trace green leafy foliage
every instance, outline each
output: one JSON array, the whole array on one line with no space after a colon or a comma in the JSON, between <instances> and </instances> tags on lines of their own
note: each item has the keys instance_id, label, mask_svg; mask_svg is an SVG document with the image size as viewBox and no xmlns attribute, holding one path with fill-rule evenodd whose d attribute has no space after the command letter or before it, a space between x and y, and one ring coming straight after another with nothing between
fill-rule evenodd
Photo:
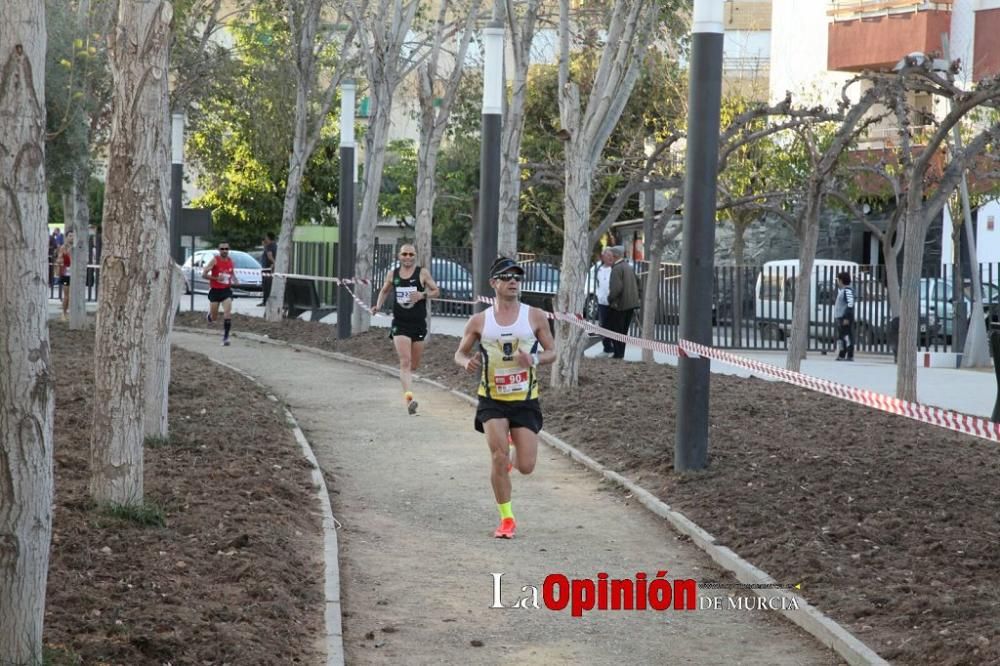
<instances>
[{"instance_id":1,"label":"green leafy foliage","mask_svg":"<svg viewBox=\"0 0 1000 666\"><path fill-rule=\"evenodd\" d=\"M205 192L192 203L213 210L214 241L225 238L238 247L253 248L267 230L275 232L280 229L288 167L288 151L293 139L290 119L294 117L295 77L293 64L286 59L290 46L287 26L279 13L256 10L230 27L235 43L233 63L218 73L230 82L216 87L217 93L206 99L191 114L192 129L187 142L188 158L198 164L197 184ZM338 126L332 118L323 129L319 143L307 165L298 204L299 219L331 225L339 198L339 173Z\"/></svg>"}]
</instances>

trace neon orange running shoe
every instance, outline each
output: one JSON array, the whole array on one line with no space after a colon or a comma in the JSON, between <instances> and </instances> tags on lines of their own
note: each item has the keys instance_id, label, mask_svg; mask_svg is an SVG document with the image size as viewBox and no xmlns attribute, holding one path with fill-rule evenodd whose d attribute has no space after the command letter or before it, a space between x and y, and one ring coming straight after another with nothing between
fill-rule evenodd
<instances>
[{"instance_id":1,"label":"neon orange running shoe","mask_svg":"<svg viewBox=\"0 0 1000 666\"><path fill-rule=\"evenodd\" d=\"M514 518L502 518L500 525L494 533L495 538L501 538L510 539L514 538L516 527L516 523Z\"/></svg>"}]
</instances>

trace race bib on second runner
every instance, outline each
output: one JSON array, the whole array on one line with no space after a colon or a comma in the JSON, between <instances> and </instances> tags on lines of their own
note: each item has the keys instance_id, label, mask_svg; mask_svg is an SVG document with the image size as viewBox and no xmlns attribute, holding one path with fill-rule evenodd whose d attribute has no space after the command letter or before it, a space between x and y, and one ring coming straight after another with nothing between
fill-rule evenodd
<instances>
[{"instance_id":1,"label":"race bib on second runner","mask_svg":"<svg viewBox=\"0 0 1000 666\"><path fill-rule=\"evenodd\" d=\"M231 284L232 279L232 275L228 272L220 272L216 278L218 282L227 285Z\"/></svg>"},{"instance_id":2,"label":"race bib on second runner","mask_svg":"<svg viewBox=\"0 0 1000 666\"><path fill-rule=\"evenodd\" d=\"M412 294L419 290L414 286L409 286L405 287L396 287L396 303L405 308L412 307L414 303L411 302Z\"/></svg>"},{"instance_id":3,"label":"race bib on second runner","mask_svg":"<svg viewBox=\"0 0 1000 666\"><path fill-rule=\"evenodd\" d=\"M525 392L528 390L529 370L524 368L497 368L494 374L494 382L498 394L511 394L521 392Z\"/></svg>"}]
</instances>

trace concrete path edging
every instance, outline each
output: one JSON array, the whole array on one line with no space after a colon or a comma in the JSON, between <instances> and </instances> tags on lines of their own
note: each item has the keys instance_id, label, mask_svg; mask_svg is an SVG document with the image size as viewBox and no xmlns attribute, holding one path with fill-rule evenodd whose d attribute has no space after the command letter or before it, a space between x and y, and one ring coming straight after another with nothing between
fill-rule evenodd
<instances>
[{"instance_id":1,"label":"concrete path edging","mask_svg":"<svg viewBox=\"0 0 1000 666\"><path fill-rule=\"evenodd\" d=\"M312 448L291 411L284 406L286 420L292 429L295 438L301 447L303 455L311 465L311 473L322 514L324 577L326 666L345 666L345 654L343 642L342 613L339 568L339 545L336 531L339 524L333 514L327 486L321 469ZM213 362L237 373L253 382L264 390L268 399L280 403L279 399L268 390L258 379L239 368L217 360L209 359ZM177 328L185 332L205 334L195 329Z\"/></svg>"},{"instance_id":2,"label":"concrete path edging","mask_svg":"<svg viewBox=\"0 0 1000 666\"><path fill-rule=\"evenodd\" d=\"M732 573L740 583L748 585L762 585L776 583L774 578L745 560L729 548L716 543L716 538L688 518L631 480L607 468L566 442L542 430L539 435L543 442L629 492L646 508L669 523L677 531L687 536L722 568ZM782 615L835 652L852 666L888 666L888 662L842 626L794 593L776 588L749 588L760 597L782 597L790 601L794 600L798 610L778 610ZM397 368L339 353L246 332L233 335L249 340L283 346L376 370L395 377L400 376ZM477 402L473 397L429 379L424 379L414 372L413 379L443 390L473 405ZM201 330L184 328L177 329L194 333L205 333Z\"/></svg>"}]
</instances>

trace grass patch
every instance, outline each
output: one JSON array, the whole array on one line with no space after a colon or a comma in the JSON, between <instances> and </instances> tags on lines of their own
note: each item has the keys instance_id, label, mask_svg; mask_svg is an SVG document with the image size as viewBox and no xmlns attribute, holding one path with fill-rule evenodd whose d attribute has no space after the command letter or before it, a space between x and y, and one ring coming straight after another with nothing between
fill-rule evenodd
<instances>
[{"instance_id":1,"label":"grass patch","mask_svg":"<svg viewBox=\"0 0 1000 666\"><path fill-rule=\"evenodd\" d=\"M61 645L45 645L43 649L42 666L77 666L82 663L82 658L69 648Z\"/></svg>"},{"instance_id":2,"label":"grass patch","mask_svg":"<svg viewBox=\"0 0 1000 666\"><path fill-rule=\"evenodd\" d=\"M141 504L109 504L104 506L103 513L108 516L122 521L129 522L146 527L166 527L166 515L164 509L156 503L150 502L145 502Z\"/></svg>"},{"instance_id":3,"label":"grass patch","mask_svg":"<svg viewBox=\"0 0 1000 666\"><path fill-rule=\"evenodd\" d=\"M149 435L145 437L144 442L145 447L150 448L163 448L171 445L171 440L169 436L153 435Z\"/></svg>"}]
</instances>

